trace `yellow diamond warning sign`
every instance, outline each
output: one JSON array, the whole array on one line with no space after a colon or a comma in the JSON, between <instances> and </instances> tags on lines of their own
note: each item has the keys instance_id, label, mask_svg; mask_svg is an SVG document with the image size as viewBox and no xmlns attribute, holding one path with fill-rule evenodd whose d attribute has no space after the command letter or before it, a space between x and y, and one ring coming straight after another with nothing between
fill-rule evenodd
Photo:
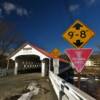
<instances>
[{"instance_id":1,"label":"yellow diamond warning sign","mask_svg":"<svg viewBox=\"0 0 100 100\"><path fill-rule=\"evenodd\" d=\"M59 49L56 48L54 49L49 53L54 57L57 58L59 57L61 53Z\"/></svg>"},{"instance_id":2,"label":"yellow diamond warning sign","mask_svg":"<svg viewBox=\"0 0 100 100\"><path fill-rule=\"evenodd\" d=\"M81 20L77 20L74 22L75 23L71 25L68 30L65 31L63 35L64 39L68 41L70 43L77 48L81 48L82 47L94 36L94 32L80 21Z\"/></svg>"}]
</instances>

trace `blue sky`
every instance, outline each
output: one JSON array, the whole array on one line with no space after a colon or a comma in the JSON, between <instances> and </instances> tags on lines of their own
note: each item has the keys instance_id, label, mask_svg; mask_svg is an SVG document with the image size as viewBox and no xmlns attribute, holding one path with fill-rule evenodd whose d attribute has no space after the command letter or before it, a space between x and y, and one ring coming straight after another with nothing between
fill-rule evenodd
<instances>
[{"instance_id":1,"label":"blue sky","mask_svg":"<svg viewBox=\"0 0 100 100\"><path fill-rule=\"evenodd\" d=\"M77 19L79 19L90 28L95 32L95 36L83 47L90 48L94 48L92 49L97 50L95 45L100 43L100 27L99 29L100 23L100 19L99 21L100 15L100 1L98 0L0 0L0 20L6 20L11 22L15 24L16 26L16 31L21 33L25 39L29 42L34 44L48 51L50 51L56 48L60 49L63 53L65 49L69 48L73 48L73 46L63 39L62 35L65 30Z\"/></svg>"}]
</instances>

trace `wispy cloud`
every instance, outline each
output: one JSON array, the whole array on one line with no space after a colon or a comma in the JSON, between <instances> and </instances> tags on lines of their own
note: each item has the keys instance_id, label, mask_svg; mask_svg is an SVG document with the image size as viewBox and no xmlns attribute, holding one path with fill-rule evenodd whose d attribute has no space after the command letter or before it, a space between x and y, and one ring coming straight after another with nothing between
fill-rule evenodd
<instances>
[{"instance_id":1,"label":"wispy cloud","mask_svg":"<svg viewBox=\"0 0 100 100\"><path fill-rule=\"evenodd\" d=\"M78 10L79 10L82 5L78 3L74 4L70 4L68 8L70 12L74 12ZM86 4L89 8L90 7L96 3L96 0L83 0L85 4L86 7Z\"/></svg>"},{"instance_id":2,"label":"wispy cloud","mask_svg":"<svg viewBox=\"0 0 100 100\"><path fill-rule=\"evenodd\" d=\"M79 9L80 5L78 4L73 4L69 6L69 11L72 12L73 12Z\"/></svg>"},{"instance_id":3,"label":"wispy cloud","mask_svg":"<svg viewBox=\"0 0 100 100\"><path fill-rule=\"evenodd\" d=\"M7 14L9 14L13 11L16 10L16 6L13 4L9 2L4 2L3 7Z\"/></svg>"},{"instance_id":4,"label":"wispy cloud","mask_svg":"<svg viewBox=\"0 0 100 100\"><path fill-rule=\"evenodd\" d=\"M16 10L17 14L21 16L26 15L27 16L28 15L28 11L24 8L17 8Z\"/></svg>"},{"instance_id":5,"label":"wispy cloud","mask_svg":"<svg viewBox=\"0 0 100 100\"><path fill-rule=\"evenodd\" d=\"M97 0L85 0L85 3L89 6L93 5L96 1Z\"/></svg>"},{"instance_id":6,"label":"wispy cloud","mask_svg":"<svg viewBox=\"0 0 100 100\"><path fill-rule=\"evenodd\" d=\"M2 14L2 8L0 8L0 18L3 17Z\"/></svg>"},{"instance_id":7,"label":"wispy cloud","mask_svg":"<svg viewBox=\"0 0 100 100\"><path fill-rule=\"evenodd\" d=\"M23 15L27 16L29 14L27 9L25 8L20 7L10 2L4 2L3 4L3 8L6 14L11 14L13 12L17 13L16 14L20 16L25 16Z\"/></svg>"}]
</instances>

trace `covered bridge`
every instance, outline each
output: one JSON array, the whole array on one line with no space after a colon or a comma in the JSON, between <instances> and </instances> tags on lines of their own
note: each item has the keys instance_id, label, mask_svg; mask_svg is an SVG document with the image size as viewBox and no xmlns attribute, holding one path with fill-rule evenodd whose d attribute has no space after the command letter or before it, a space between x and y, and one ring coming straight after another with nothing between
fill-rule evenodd
<instances>
[{"instance_id":1,"label":"covered bridge","mask_svg":"<svg viewBox=\"0 0 100 100\"><path fill-rule=\"evenodd\" d=\"M14 63L14 74L17 75L18 73L23 71L24 69L24 71L31 70L29 71L35 70L33 71L37 70L40 71L42 76L45 76L46 72L47 74L50 67L53 63L51 62L51 58L54 59L55 59L54 57L44 50L38 47L28 43L24 43L23 45L13 52L13 53L8 56L8 60L7 69L11 68L10 67L9 61L10 59L14 61L15 65ZM58 60L53 60L57 62L55 63L58 64L59 67L59 60L62 61L62 62L66 62L66 61L62 59L58 59Z\"/></svg>"}]
</instances>

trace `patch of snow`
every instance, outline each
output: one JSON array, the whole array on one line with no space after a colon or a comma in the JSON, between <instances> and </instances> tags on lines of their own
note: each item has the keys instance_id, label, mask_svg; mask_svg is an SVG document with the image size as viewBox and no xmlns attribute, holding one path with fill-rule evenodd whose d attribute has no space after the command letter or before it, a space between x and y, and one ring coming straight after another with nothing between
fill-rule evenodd
<instances>
[{"instance_id":1,"label":"patch of snow","mask_svg":"<svg viewBox=\"0 0 100 100\"><path fill-rule=\"evenodd\" d=\"M33 88L36 88L38 84L36 83L38 82L32 82L28 85L27 89L31 90L30 91L35 89Z\"/></svg>"},{"instance_id":2,"label":"patch of snow","mask_svg":"<svg viewBox=\"0 0 100 100\"><path fill-rule=\"evenodd\" d=\"M32 91L33 92L32 90L31 92L30 92L23 94L22 95L19 99L18 97L18 100L30 100L33 95Z\"/></svg>"},{"instance_id":3,"label":"patch of snow","mask_svg":"<svg viewBox=\"0 0 100 100\"><path fill-rule=\"evenodd\" d=\"M21 95L22 96L17 99L19 100L30 100L31 99L33 95L38 95L40 88L38 86L37 82L32 82L28 85L27 89L31 91L26 93L25 93Z\"/></svg>"}]
</instances>

